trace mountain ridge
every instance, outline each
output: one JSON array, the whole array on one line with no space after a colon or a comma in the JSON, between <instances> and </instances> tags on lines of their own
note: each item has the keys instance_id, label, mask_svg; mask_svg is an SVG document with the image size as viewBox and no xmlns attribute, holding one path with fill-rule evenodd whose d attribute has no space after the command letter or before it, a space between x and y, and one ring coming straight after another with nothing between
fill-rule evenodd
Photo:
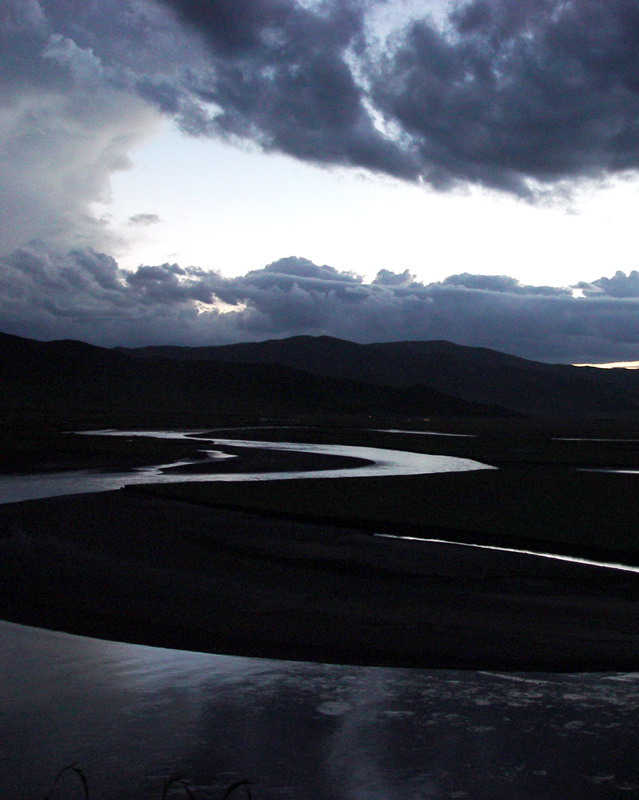
<instances>
[{"instance_id":1,"label":"mountain ridge","mask_svg":"<svg viewBox=\"0 0 639 800\"><path fill-rule=\"evenodd\" d=\"M108 349L72 340L42 342L0 333L0 380L3 408L18 408L21 404L43 408L93 409L141 416L176 414L181 410L195 410L202 415L218 413L287 414L303 411L323 413L363 413L376 412L421 415L455 416L496 415L508 412L459 399L418 384L409 387L377 386L357 380L327 377L285 365L268 363L227 362L193 358L140 357L122 349Z\"/></svg>"},{"instance_id":2,"label":"mountain ridge","mask_svg":"<svg viewBox=\"0 0 639 800\"><path fill-rule=\"evenodd\" d=\"M67 402L126 402L137 409L154 402L158 407L176 407L181 403L265 414L305 409L326 412L366 413L370 410L425 416L521 415L536 418L639 419L639 373L628 370L599 370L595 368L537 362L486 348L470 347L441 340L390 342L362 344L325 336L301 336L250 343L200 347L158 346L135 348L104 348L73 340L37 341L0 333L0 372L5 400L58 398Z\"/></svg>"},{"instance_id":3,"label":"mountain ridge","mask_svg":"<svg viewBox=\"0 0 639 800\"><path fill-rule=\"evenodd\" d=\"M183 360L204 359L236 363L267 363L284 365L327 377L355 380L382 386L407 387L419 384L466 401L505 408L516 414L546 417L606 417L639 418L639 376L626 370L599 370L595 368L538 362L483 347L471 347L441 340L389 342L362 344L325 336L299 336L260 342L190 348L166 346L126 349L138 358L162 355Z\"/></svg>"}]
</instances>

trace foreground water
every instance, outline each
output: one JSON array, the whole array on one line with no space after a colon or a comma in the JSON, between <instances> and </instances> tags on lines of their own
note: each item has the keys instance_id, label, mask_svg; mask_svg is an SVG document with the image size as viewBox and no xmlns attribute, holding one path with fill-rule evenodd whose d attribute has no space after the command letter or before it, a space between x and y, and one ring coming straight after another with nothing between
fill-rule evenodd
<instances>
[{"instance_id":1,"label":"foreground water","mask_svg":"<svg viewBox=\"0 0 639 800\"><path fill-rule=\"evenodd\" d=\"M106 642L0 622L0 798L43 798L57 770L75 761L88 778L91 797L100 800L160 800L164 779L177 774L186 775L202 800L222 797L223 788L236 780L250 779L254 800L401 800L424 798L466 798L476 800L552 800L639 797L638 748L639 674L539 675L344 667L225 657ZM60 798L81 797L70 773L60 786Z\"/></svg>"}]
</instances>

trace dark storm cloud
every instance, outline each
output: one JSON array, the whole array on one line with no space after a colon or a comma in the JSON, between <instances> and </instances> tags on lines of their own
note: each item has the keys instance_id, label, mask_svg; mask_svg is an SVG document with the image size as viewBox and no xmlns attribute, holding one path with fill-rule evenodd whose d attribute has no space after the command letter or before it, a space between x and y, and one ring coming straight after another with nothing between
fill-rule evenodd
<instances>
[{"instance_id":1,"label":"dark storm cloud","mask_svg":"<svg viewBox=\"0 0 639 800\"><path fill-rule=\"evenodd\" d=\"M326 0L306 3L285 0L6 0L0 7L0 148L4 157L0 186L4 216L0 236L0 253L39 239L61 250L88 245L114 251L120 246L109 219L96 217L93 202L108 201L110 176L129 165L129 152L153 133L162 118L174 119L190 135L216 137L287 154L312 163L360 168L441 188L476 183L532 198L547 191L566 192L579 178L599 178L639 167L639 4L625 0L475 0L453 3L448 17L438 23L427 17L381 32L375 15L392 13L393 3L371 0Z\"/></svg>"},{"instance_id":2,"label":"dark storm cloud","mask_svg":"<svg viewBox=\"0 0 639 800\"><path fill-rule=\"evenodd\" d=\"M440 282L426 284L413 280L411 274L383 271L383 282L366 283L359 277L292 256L233 279L194 267L184 268L174 264L140 266L136 271L123 271L112 257L88 249L72 251L63 256L32 248L23 248L0 260L0 330L38 338L76 338L103 345L172 344L203 345L303 334L326 334L361 342L433 339L444 339L467 345L482 346L539 360L568 362L635 361L639 355L639 273L618 273L612 281L618 288L606 290L608 278L593 283L590 297L576 298L570 289L524 286L505 276L454 275Z\"/></svg>"},{"instance_id":3,"label":"dark storm cloud","mask_svg":"<svg viewBox=\"0 0 639 800\"><path fill-rule=\"evenodd\" d=\"M255 0L199 2L172 0L167 3L210 49L209 74L194 73L187 87L203 104L213 103L214 114L203 113L191 104L180 116L182 126L192 134L218 135L254 140L266 150L278 150L316 163L356 166L383 171L401 178L415 178L417 166L413 157L380 134L365 106L366 95L354 72L352 61L364 47L365 5L345 0L326 2L315 8L307 8L291 0Z\"/></svg>"},{"instance_id":4,"label":"dark storm cloud","mask_svg":"<svg viewBox=\"0 0 639 800\"><path fill-rule=\"evenodd\" d=\"M331 0L308 6L289 0L209 0L163 0L208 48L208 73L194 71L185 85L201 105L191 103L181 116L183 126L192 133L238 137L315 162L358 166L444 188L459 183L476 183L530 197L544 185L636 169L639 164L639 5L625 0L596 3L591 0L478 0L454 4L446 24L438 26L430 18L413 21L379 45L366 20L380 3Z\"/></svg>"},{"instance_id":5,"label":"dark storm cloud","mask_svg":"<svg viewBox=\"0 0 639 800\"><path fill-rule=\"evenodd\" d=\"M381 67L373 93L379 108L408 132L431 181L445 185L456 180L477 182L527 195L526 178L545 182L637 168L639 153L639 67L636 57L639 40L639 5L625 0L597 3L590 0L507 2L503 0L477 0L458 6L451 18L451 28L443 35L421 21L413 24Z\"/></svg>"}]
</instances>

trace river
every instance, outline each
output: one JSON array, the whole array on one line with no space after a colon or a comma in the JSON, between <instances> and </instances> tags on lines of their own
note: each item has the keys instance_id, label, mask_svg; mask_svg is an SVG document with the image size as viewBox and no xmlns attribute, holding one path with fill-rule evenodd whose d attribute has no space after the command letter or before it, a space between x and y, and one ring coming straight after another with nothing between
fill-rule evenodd
<instances>
[{"instance_id":1,"label":"river","mask_svg":"<svg viewBox=\"0 0 639 800\"><path fill-rule=\"evenodd\" d=\"M74 762L86 778L93 800L160 800L165 779L182 774L197 800L217 800L234 781L250 780L254 800L402 800L432 798L463 798L469 800L596 800L639 797L638 750L639 674L530 674L365 668L226 657L109 642L0 622L0 797L18 800L44 799L55 774ZM120 485L130 482L131 474L92 475L47 476L64 481L56 487L92 491ZM79 775L71 770L64 773L54 796L71 800L82 795ZM396 469L396 451L360 452L356 456L373 462L367 469ZM133 474L156 482L168 465ZM188 796L177 784L171 797ZM484 468L488 465L456 464L460 468ZM245 446L282 446L247 441ZM240 788L233 796L246 796Z\"/></svg>"},{"instance_id":2,"label":"river","mask_svg":"<svg viewBox=\"0 0 639 800\"><path fill-rule=\"evenodd\" d=\"M0 475L0 503L13 502L71 494L116 490L125 485L221 481L225 482L279 480L288 478L311 479L427 474L441 472L495 468L469 459L415 453L404 451L343 445L277 442L223 438L198 435L191 432L167 431L107 431L82 432L86 435L118 436L123 437L142 436L156 438L186 439L202 443L202 459L193 463L224 461L226 453L211 449L212 445L309 453L317 455L339 456L365 460L369 464L338 469L322 469L292 472L274 471L250 473L170 473L173 468L184 466L186 462L177 462L124 472L78 471L24 475Z\"/></svg>"}]
</instances>

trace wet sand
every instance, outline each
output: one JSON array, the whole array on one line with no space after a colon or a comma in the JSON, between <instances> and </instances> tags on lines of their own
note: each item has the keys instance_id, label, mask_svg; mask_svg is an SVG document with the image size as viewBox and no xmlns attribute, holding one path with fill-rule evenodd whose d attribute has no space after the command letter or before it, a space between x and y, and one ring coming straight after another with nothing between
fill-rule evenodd
<instances>
[{"instance_id":1,"label":"wet sand","mask_svg":"<svg viewBox=\"0 0 639 800\"><path fill-rule=\"evenodd\" d=\"M571 671L639 670L639 575L533 557L453 546L384 539L356 530L195 505L124 491L56 498L0 506L0 618L107 639L216 653L322 662L410 667Z\"/></svg>"}]
</instances>

